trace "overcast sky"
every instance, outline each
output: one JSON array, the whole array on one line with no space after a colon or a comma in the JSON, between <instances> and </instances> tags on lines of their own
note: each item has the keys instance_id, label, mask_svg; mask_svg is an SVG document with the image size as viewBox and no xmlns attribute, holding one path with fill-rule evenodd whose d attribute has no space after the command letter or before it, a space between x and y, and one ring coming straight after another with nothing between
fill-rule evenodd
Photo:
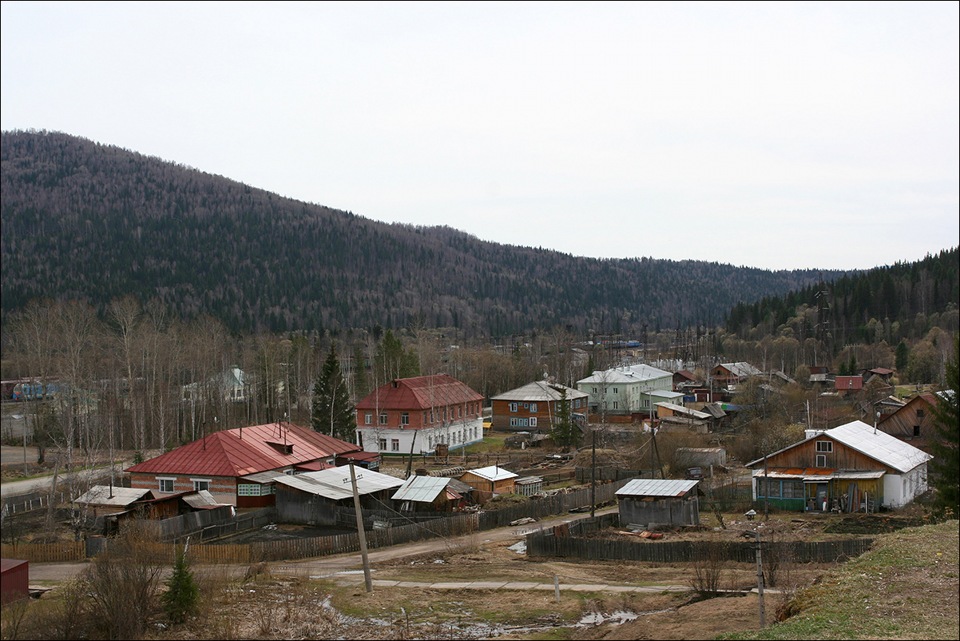
<instances>
[{"instance_id":1,"label":"overcast sky","mask_svg":"<svg viewBox=\"0 0 960 641\"><path fill-rule=\"evenodd\" d=\"M698 3L190 2L2 2L1 129L59 131L168 160L296 199L342 209L371 219L420 225L448 225L489 241L553 249L578 256L695 259L770 269L863 269L917 259L960 244L959 4L955 2Z\"/></svg>"}]
</instances>

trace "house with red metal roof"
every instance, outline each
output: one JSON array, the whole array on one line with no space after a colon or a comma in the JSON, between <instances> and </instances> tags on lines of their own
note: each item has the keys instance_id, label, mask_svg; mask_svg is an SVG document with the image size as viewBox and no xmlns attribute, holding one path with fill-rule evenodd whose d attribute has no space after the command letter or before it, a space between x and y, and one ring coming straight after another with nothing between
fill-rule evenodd
<instances>
[{"instance_id":1,"label":"house with red metal roof","mask_svg":"<svg viewBox=\"0 0 960 641\"><path fill-rule=\"evenodd\" d=\"M362 452L359 446L292 423L278 422L219 431L126 469L130 476L132 488L150 490L157 497L191 491L208 490L218 502L241 507L262 507L274 504L275 485L273 479L280 474L294 474L333 467L352 459L358 464L370 468L378 467L380 457Z\"/></svg>"},{"instance_id":2,"label":"house with red metal roof","mask_svg":"<svg viewBox=\"0 0 960 641\"><path fill-rule=\"evenodd\" d=\"M446 445L448 449L460 448L483 440L482 406L483 396L462 382L446 374L439 374L394 380L376 389L356 404L357 433L364 451L403 454L422 454L433 453L439 445Z\"/></svg>"}]
</instances>

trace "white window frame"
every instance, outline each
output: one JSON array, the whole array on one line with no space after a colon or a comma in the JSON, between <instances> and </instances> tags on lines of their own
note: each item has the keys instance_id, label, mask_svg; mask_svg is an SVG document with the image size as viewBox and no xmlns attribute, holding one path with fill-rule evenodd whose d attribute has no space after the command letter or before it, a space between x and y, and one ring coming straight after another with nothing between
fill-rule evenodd
<instances>
[{"instance_id":1,"label":"white window frame","mask_svg":"<svg viewBox=\"0 0 960 641\"><path fill-rule=\"evenodd\" d=\"M815 459L815 467L820 468L827 468L826 455L824 454L816 454Z\"/></svg>"},{"instance_id":2,"label":"white window frame","mask_svg":"<svg viewBox=\"0 0 960 641\"><path fill-rule=\"evenodd\" d=\"M372 424L372 420L373 414L370 412L366 412L364 416L364 419L365 425L370 425Z\"/></svg>"},{"instance_id":3,"label":"white window frame","mask_svg":"<svg viewBox=\"0 0 960 641\"><path fill-rule=\"evenodd\" d=\"M529 426L532 427L537 427L537 417L530 417L529 420Z\"/></svg>"},{"instance_id":4,"label":"white window frame","mask_svg":"<svg viewBox=\"0 0 960 641\"><path fill-rule=\"evenodd\" d=\"M409 425L410 423L410 417L409 412L403 412L401 413L400 424L403 425Z\"/></svg>"},{"instance_id":5,"label":"white window frame","mask_svg":"<svg viewBox=\"0 0 960 641\"><path fill-rule=\"evenodd\" d=\"M207 478L191 478L191 483L192 481L194 491L199 491L203 490L210 491L211 479ZM199 484L205 484L207 487L198 487Z\"/></svg>"},{"instance_id":6,"label":"white window frame","mask_svg":"<svg viewBox=\"0 0 960 641\"><path fill-rule=\"evenodd\" d=\"M158 491L166 493L173 493L175 490L175 485L176 477L157 477L158 485ZM164 484L169 482L170 486L169 490L164 489Z\"/></svg>"},{"instance_id":7,"label":"white window frame","mask_svg":"<svg viewBox=\"0 0 960 641\"><path fill-rule=\"evenodd\" d=\"M400 452L400 439L396 438L391 438L390 443L391 448L391 452Z\"/></svg>"},{"instance_id":8,"label":"white window frame","mask_svg":"<svg viewBox=\"0 0 960 641\"><path fill-rule=\"evenodd\" d=\"M816 452L819 453L824 453L824 454L833 452L833 441L816 441Z\"/></svg>"}]
</instances>

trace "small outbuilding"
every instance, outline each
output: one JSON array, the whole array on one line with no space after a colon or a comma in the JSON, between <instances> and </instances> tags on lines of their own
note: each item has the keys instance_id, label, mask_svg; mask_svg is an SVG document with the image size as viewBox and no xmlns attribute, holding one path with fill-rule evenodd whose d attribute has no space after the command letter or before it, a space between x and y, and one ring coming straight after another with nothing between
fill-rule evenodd
<instances>
[{"instance_id":1,"label":"small outbuilding","mask_svg":"<svg viewBox=\"0 0 960 641\"><path fill-rule=\"evenodd\" d=\"M497 495L513 493L515 489L515 482L519 475L497 465L465 471L458 479L476 489L475 497L478 502L483 503Z\"/></svg>"},{"instance_id":2,"label":"small outbuilding","mask_svg":"<svg viewBox=\"0 0 960 641\"><path fill-rule=\"evenodd\" d=\"M0 562L0 602L4 605L10 602L29 597L29 562L26 560L2 558Z\"/></svg>"},{"instance_id":3,"label":"small outbuilding","mask_svg":"<svg viewBox=\"0 0 960 641\"><path fill-rule=\"evenodd\" d=\"M616 492L619 505L620 524L625 525L639 525L648 529L658 526L670 526L699 525L699 497L700 493L698 480L633 479Z\"/></svg>"},{"instance_id":4,"label":"small outbuilding","mask_svg":"<svg viewBox=\"0 0 960 641\"><path fill-rule=\"evenodd\" d=\"M415 475L408 478L391 497L392 500L400 503L400 511L405 512L449 512L463 507L467 504L465 497L453 488L453 483L460 484L452 478Z\"/></svg>"}]
</instances>

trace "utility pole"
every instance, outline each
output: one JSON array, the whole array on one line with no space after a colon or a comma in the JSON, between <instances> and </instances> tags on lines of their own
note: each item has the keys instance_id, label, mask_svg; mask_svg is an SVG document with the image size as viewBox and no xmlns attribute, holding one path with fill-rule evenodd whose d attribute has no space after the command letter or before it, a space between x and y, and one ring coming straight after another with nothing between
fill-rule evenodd
<instances>
[{"instance_id":1,"label":"utility pole","mask_svg":"<svg viewBox=\"0 0 960 641\"><path fill-rule=\"evenodd\" d=\"M357 479L354 466L354 462L349 460L350 479L352 486L353 495L359 539L363 568L366 593L372 592L372 583L362 516L359 496L356 479Z\"/></svg>"},{"instance_id":2,"label":"utility pole","mask_svg":"<svg viewBox=\"0 0 960 641\"><path fill-rule=\"evenodd\" d=\"M757 576L759 603L759 624L761 629L765 628L764 588L764 584L761 554L761 537L760 528L755 528L756 540L756 552Z\"/></svg>"},{"instance_id":3,"label":"utility pole","mask_svg":"<svg viewBox=\"0 0 960 641\"><path fill-rule=\"evenodd\" d=\"M595 507L596 503L595 499L596 483L596 430L595 428L591 430L592 432L592 451L591 474L591 519L595 518Z\"/></svg>"}]
</instances>

